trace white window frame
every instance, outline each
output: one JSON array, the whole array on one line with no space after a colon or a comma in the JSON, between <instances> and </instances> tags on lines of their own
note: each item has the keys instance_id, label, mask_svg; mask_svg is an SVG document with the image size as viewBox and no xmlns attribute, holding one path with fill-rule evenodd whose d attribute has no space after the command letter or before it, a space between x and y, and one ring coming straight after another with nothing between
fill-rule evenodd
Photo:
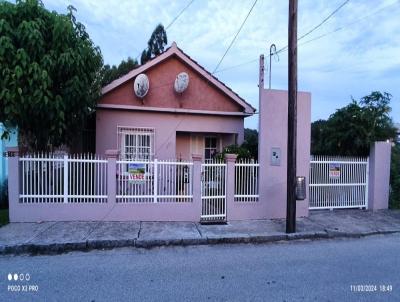
<instances>
[{"instance_id":1,"label":"white window frame","mask_svg":"<svg viewBox=\"0 0 400 302\"><path fill-rule=\"evenodd\" d=\"M145 161L154 161L155 128L134 127L118 126L117 129L118 145L118 149L120 152L120 157L122 160ZM127 146L127 136L131 136L128 140L130 145ZM146 138L144 137L148 137L148 143L146 143ZM132 151L128 152L127 151L129 147Z\"/></svg>"}]
</instances>

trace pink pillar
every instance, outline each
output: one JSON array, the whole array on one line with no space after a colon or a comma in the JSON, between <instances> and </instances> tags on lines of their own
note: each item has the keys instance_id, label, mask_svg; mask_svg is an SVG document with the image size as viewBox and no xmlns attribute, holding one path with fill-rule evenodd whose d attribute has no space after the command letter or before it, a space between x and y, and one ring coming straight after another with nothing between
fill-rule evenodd
<instances>
[{"instance_id":1,"label":"pink pillar","mask_svg":"<svg viewBox=\"0 0 400 302\"><path fill-rule=\"evenodd\" d=\"M108 200L108 204L114 204L116 201L116 174L117 176L116 161L120 151L116 150L107 150L105 153L108 162L107 163L107 182Z\"/></svg>"},{"instance_id":2,"label":"pink pillar","mask_svg":"<svg viewBox=\"0 0 400 302\"><path fill-rule=\"evenodd\" d=\"M388 207L389 194L390 176L391 147L391 143L387 142L375 142L371 147L370 151L369 162L369 177L368 200L368 209L376 210L383 209L387 209Z\"/></svg>"},{"instance_id":3,"label":"pink pillar","mask_svg":"<svg viewBox=\"0 0 400 302\"><path fill-rule=\"evenodd\" d=\"M9 216L10 222L17 222L16 216L17 208L19 201L19 178L20 180L19 171L19 151L18 147L7 147L8 165L8 189L9 211Z\"/></svg>"},{"instance_id":4,"label":"pink pillar","mask_svg":"<svg viewBox=\"0 0 400 302\"><path fill-rule=\"evenodd\" d=\"M286 203L287 181L286 177L287 169L287 148L288 98L287 91L281 90L262 89L260 93L259 136L259 161L260 165L259 180L259 187L260 203L265 203L265 212L266 218L286 218ZM297 163L296 172L297 176L306 176L307 194L308 190L310 155L311 127L311 94L306 92L298 92L297 99L298 103L297 110ZM302 201L297 201L297 206L296 215L299 217L304 216L308 216L308 194L306 199Z\"/></svg>"},{"instance_id":5,"label":"pink pillar","mask_svg":"<svg viewBox=\"0 0 400 302\"><path fill-rule=\"evenodd\" d=\"M202 163L202 155L192 154L193 166L193 204L195 208L194 212L195 210L198 214L199 221L202 211L201 189L202 183L201 185L202 177L201 165Z\"/></svg>"},{"instance_id":6,"label":"pink pillar","mask_svg":"<svg viewBox=\"0 0 400 302\"><path fill-rule=\"evenodd\" d=\"M226 189L225 187L226 193L225 191L226 197L226 208L227 206L226 213L226 219L230 218L229 213L230 215L229 210L231 209L233 210L235 206L234 201L234 197L235 175L235 163L237 158L237 154L225 154L226 169Z\"/></svg>"}]
</instances>

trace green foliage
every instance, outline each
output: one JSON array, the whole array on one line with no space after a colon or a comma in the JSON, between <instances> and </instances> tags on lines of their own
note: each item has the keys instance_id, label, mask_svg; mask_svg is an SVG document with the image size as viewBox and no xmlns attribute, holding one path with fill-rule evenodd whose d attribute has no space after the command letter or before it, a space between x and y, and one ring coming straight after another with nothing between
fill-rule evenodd
<instances>
[{"instance_id":1,"label":"green foliage","mask_svg":"<svg viewBox=\"0 0 400 302\"><path fill-rule=\"evenodd\" d=\"M355 156L368 155L371 143L378 141L384 141L390 139L394 139L396 135L396 130L389 115L391 108L389 105L391 99L391 95L385 92L373 92L369 95L364 97L359 101L354 100L348 105L339 109L326 120L318 120L312 124L311 139L311 148L312 154Z\"/></svg>"},{"instance_id":2,"label":"green foliage","mask_svg":"<svg viewBox=\"0 0 400 302\"><path fill-rule=\"evenodd\" d=\"M9 223L9 213L8 209L0 209L0 226L1 226L5 225Z\"/></svg>"},{"instance_id":3,"label":"green foliage","mask_svg":"<svg viewBox=\"0 0 400 302\"><path fill-rule=\"evenodd\" d=\"M400 207L400 144L396 143L392 149L391 162L390 186L390 194L389 207L391 208L395 208L399 209Z\"/></svg>"},{"instance_id":4,"label":"green foliage","mask_svg":"<svg viewBox=\"0 0 400 302\"><path fill-rule=\"evenodd\" d=\"M8 183L7 179L2 182L4 183L0 183L0 209L8 208Z\"/></svg>"},{"instance_id":5,"label":"green foliage","mask_svg":"<svg viewBox=\"0 0 400 302\"><path fill-rule=\"evenodd\" d=\"M215 158L219 160L223 160L225 158L225 154L237 154L237 159L250 159L252 158L251 154L249 150L241 146L235 145L231 145L224 148L223 151L215 155Z\"/></svg>"},{"instance_id":6,"label":"green foliage","mask_svg":"<svg viewBox=\"0 0 400 302\"><path fill-rule=\"evenodd\" d=\"M115 65L111 66L107 64L103 66L102 73L102 86L104 86L108 84L126 74L138 66L138 62L134 59L128 57L127 61L123 60L118 66Z\"/></svg>"},{"instance_id":7,"label":"green foliage","mask_svg":"<svg viewBox=\"0 0 400 302\"><path fill-rule=\"evenodd\" d=\"M152 58L161 54L164 50L164 48L167 44L168 43L167 36L166 32L162 24L159 24L154 30L148 42L148 46L147 49L143 50L142 54L141 55L141 62L142 66L144 64Z\"/></svg>"},{"instance_id":8,"label":"green foliage","mask_svg":"<svg viewBox=\"0 0 400 302\"><path fill-rule=\"evenodd\" d=\"M0 2L0 118L7 128L18 126L20 137L29 149L38 150L45 150L71 141L81 126L85 116L93 110L100 92L102 59L100 49L94 45L82 24L76 20L74 14L75 8L69 5L67 14L60 14L46 10L41 2L34 0L20 0L14 4L7 2Z\"/></svg>"},{"instance_id":9,"label":"green foliage","mask_svg":"<svg viewBox=\"0 0 400 302\"><path fill-rule=\"evenodd\" d=\"M231 145L224 148L223 151L215 155L215 158L219 160L223 160L226 154L237 154L239 159L258 159L258 131L254 129L244 128L244 140L243 144L239 146L237 145Z\"/></svg>"},{"instance_id":10,"label":"green foliage","mask_svg":"<svg viewBox=\"0 0 400 302\"><path fill-rule=\"evenodd\" d=\"M244 131L244 141L241 147L248 150L251 158L256 159L258 158L258 131L254 129L245 128Z\"/></svg>"}]
</instances>

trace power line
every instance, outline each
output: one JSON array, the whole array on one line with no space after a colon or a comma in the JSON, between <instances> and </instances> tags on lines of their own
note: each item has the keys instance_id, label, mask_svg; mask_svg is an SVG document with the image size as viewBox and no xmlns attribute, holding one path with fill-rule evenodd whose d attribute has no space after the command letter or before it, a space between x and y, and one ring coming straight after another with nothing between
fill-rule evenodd
<instances>
[{"instance_id":1,"label":"power line","mask_svg":"<svg viewBox=\"0 0 400 302\"><path fill-rule=\"evenodd\" d=\"M187 9L188 9L195 0L191 0L175 17L172 20L165 28L165 30L169 29L177 20L185 11ZM139 52L135 59L137 61L139 57L142 53L143 52ZM146 50L148 49L148 45L145 49Z\"/></svg>"},{"instance_id":2,"label":"power line","mask_svg":"<svg viewBox=\"0 0 400 302\"><path fill-rule=\"evenodd\" d=\"M392 3L382 7L374 12L357 19L354 21L337 28L335 30L328 32L299 44L299 46L307 44L315 41L342 30L347 28L349 26L360 22L375 15L388 8L394 5L399 3L397 0L396 1ZM255 59L250 61L249 61L236 65L234 65L218 71L215 73L218 73L237 68L254 62L258 60L259 59ZM279 50L279 52L283 52L288 48L284 47L286 48Z\"/></svg>"},{"instance_id":3,"label":"power line","mask_svg":"<svg viewBox=\"0 0 400 302\"><path fill-rule=\"evenodd\" d=\"M174 24L174 23L183 13L194 1L195 0L191 0L179 13L165 28L166 30Z\"/></svg>"},{"instance_id":4,"label":"power line","mask_svg":"<svg viewBox=\"0 0 400 302\"><path fill-rule=\"evenodd\" d=\"M215 73L225 57L228 52L232 46L240 32L246 22L252 11L258 0L255 0L253 4L246 17L242 23L239 29L226 50L224 54L218 63L213 72L213 74Z\"/></svg>"},{"instance_id":5,"label":"power line","mask_svg":"<svg viewBox=\"0 0 400 302\"><path fill-rule=\"evenodd\" d=\"M351 22L337 28L332 31L328 32L316 37L306 41L300 44L301 45L307 44L314 41L318 40L324 37L342 30L347 28L349 26L360 22L379 13L384 10L394 5L399 3L397 0L396 1L385 6L384 6L372 13L364 16L355 20L356 21Z\"/></svg>"},{"instance_id":6,"label":"power line","mask_svg":"<svg viewBox=\"0 0 400 302\"><path fill-rule=\"evenodd\" d=\"M313 32L320 27L325 23L333 16L351 0L346 0L330 14L318 24L315 26L310 30L298 38L297 41L299 41ZM276 54L277 54L287 49L288 46L285 46L276 52Z\"/></svg>"},{"instance_id":7,"label":"power line","mask_svg":"<svg viewBox=\"0 0 400 302\"><path fill-rule=\"evenodd\" d=\"M211 74L215 74L223 72L228 70L237 68L254 62L258 61L258 59L254 59L250 61L249 61L236 65L225 68L214 72Z\"/></svg>"}]
</instances>

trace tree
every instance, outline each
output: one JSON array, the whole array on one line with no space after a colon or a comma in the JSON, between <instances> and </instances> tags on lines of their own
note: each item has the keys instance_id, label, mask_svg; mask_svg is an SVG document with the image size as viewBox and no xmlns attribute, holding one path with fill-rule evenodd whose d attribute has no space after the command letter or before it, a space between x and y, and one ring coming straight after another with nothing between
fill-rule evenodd
<instances>
[{"instance_id":1,"label":"tree","mask_svg":"<svg viewBox=\"0 0 400 302\"><path fill-rule=\"evenodd\" d=\"M167 36L163 26L160 23L155 29L152 34L148 42L148 47L144 50L141 55L141 64L145 64L149 60L154 57L162 53L167 42ZM107 64L103 66L102 73L102 86L104 86L119 78L138 66L137 60L130 57L126 61L124 60L117 66L115 65L111 66Z\"/></svg>"},{"instance_id":2,"label":"tree","mask_svg":"<svg viewBox=\"0 0 400 302\"><path fill-rule=\"evenodd\" d=\"M107 64L103 66L102 74L102 86L104 86L108 84L126 74L138 66L138 62L130 57L125 61L124 59L118 66L115 65L111 66Z\"/></svg>"},{"instance_id":3,"label":"tree","mask_svg":"<svg viewBox=\"0 0 400 302\"><path fill-rule=\"evenodd\" d=\"M43 4L36 0L20 0L14 4L7 2L0 2L0 120L7 127L18 127L21 144L32 150L47 150L72 141L77 135L84 118L93 110L100 92L102 60L102 56L99 48L95 46L81 23L77 21L74 15L75 8L69 5L67 14L60 14L46 10Z\"/></svg>"},{"instance_id":4,"label":"tree","mask_svg":"<svg viewBox=\"0 0 400 302\"><path fill-rule=\"evenodd\" d=\"M245 128L244 131L244 141L242 145L241 146L249 151L251 158L256 159L258 158L258 131L254 129Z\"/></svg>"},{"instance_id":5,"label":"tree","mask_svg":"<svg viewBox=\"0 0 400 302\"><path fill-rule=\"evenodd\" d=\"M323 145L324 141L324 130L326 129L326 125L327 121L325 120L319 119L321 120L314 121L311 125L311 153L314 154L323 154L325 149L324 150L325 146Z\"/></svg>"},{"instance_id":6,"label":"tree","mask_svg":"<svg viewBox=\"0 0 400 302\"><path fill-rule=\"evenodd\" d=\"M318 120L312 124L312 144L311 148L313 154L356 156L368 155L370 146L374 141L393 140L396 136L396 129L394 128L392 120L389 115L391 108L389 105L391 99L391 95L385 92L372 92L371 94L362 98L358 101L354 100L348 105L339 109L326 120Z\"/></svg>"},{"instance_id":7,"label":"tree","mask_svg":"<svg viewBox=\"0 0 400 302\"><path fill-rule=\"evenodd\" d=\"M159 55L164 51L164 47L168 44L167 36L166 32L162 24L159 24L154 30L148 42L148 46L147 49L143 50L142 54L141 55L141 63L142 65L154 57Z\"/></svg>"},{"instance_id":8,"label":"tree","mask_svg":"<svg viewBox=\"0 0 400 302\"><path fill-rule=\"evenodd\" d=\"M390 195L389 204L390 208L400 208L400 143L397 142L393 148L392 149L391 162L390 185Z\"/></svg>"}]
</instances>

